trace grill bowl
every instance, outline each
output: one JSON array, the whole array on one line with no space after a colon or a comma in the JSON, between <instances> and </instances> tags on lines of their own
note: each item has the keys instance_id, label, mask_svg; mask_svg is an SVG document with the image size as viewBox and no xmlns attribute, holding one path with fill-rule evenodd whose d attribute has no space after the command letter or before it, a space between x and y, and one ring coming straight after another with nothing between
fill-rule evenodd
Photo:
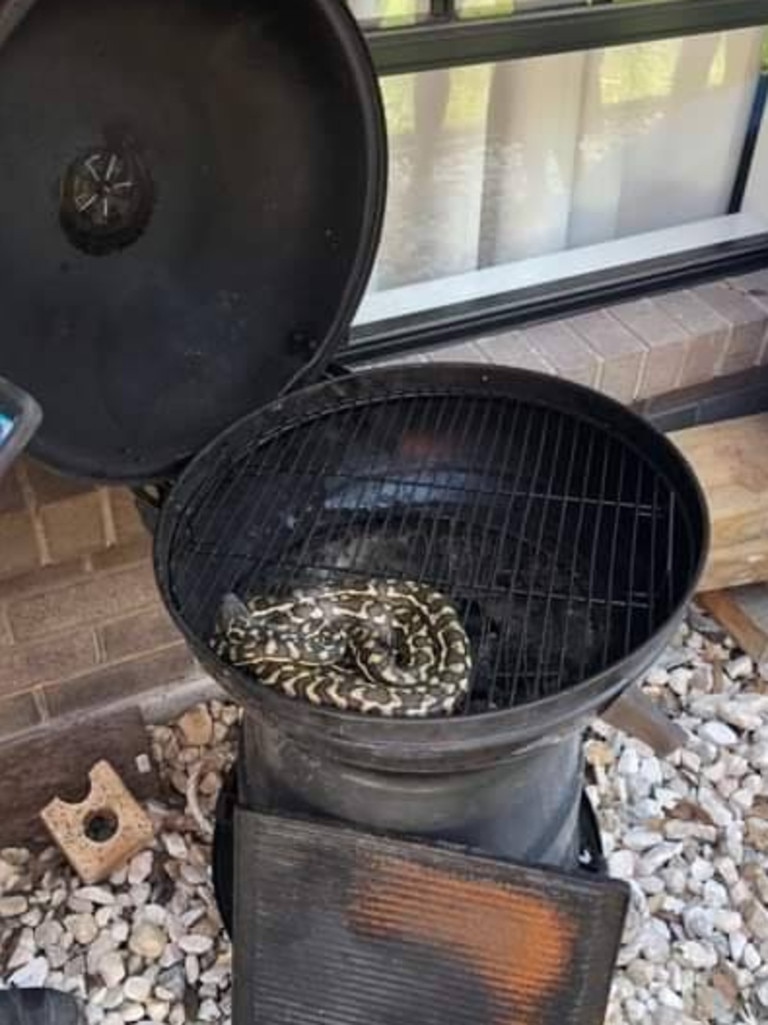
<instances>
[{"instance_id":1,"label":"grill bowl","mask_svg":"<svg viewBox=\"0 0 768 1025\"><path fill-rule=\"evenodd\" d=\"M529 372L487 366L433 365L366 372L299 391L243 419L207 447L183 473L165 504L155 541L156 572L166 604L200 660L244 706L280 720L292 732L362 763L429 767L438 758L465 765L484 763L508 748L549 739L606 704L648 667L676 628L699 577L707 547L708 525L704 500L694 476L677 450L650 426L618 404L583 387ZM322 709L278 694L215 658L208 645L221 597L227 592L281 594L307 582L364 580L371 576L419 579L444 591L459 607L472 642L475 665L469 698L457 716L419 721L389 720Z\"/></svg>"}]
</instances>

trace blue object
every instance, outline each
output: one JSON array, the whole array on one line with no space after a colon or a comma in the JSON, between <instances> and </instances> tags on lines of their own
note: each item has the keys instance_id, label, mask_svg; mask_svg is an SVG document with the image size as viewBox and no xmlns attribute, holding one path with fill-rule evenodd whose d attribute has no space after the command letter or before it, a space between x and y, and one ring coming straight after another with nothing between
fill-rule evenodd
<instances>
[{"instance_id":1,"label":"blue object","mask_svg":"<svg viewBox=\"0 0 768 1025\"><path fill-rule=\"evenodd\" d=\"M2 444L12 432L15 420L5 415L5 414L0 413L0 444Z\"/></svg>"}]
</instances>

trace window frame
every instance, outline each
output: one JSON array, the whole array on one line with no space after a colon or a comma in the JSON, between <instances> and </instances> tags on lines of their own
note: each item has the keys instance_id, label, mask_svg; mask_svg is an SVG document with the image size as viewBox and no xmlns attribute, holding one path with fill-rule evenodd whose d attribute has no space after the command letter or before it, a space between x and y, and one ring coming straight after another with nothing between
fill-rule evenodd
<instances>
[{"instance_id":1,"label":"window frame","mask_svg":"<svg viewBox=\"0 0 768 1025\"><path fill-rule=\"evenodd\" d=\"M431 0L431 12L418 24L384 28L363 26L378 75L387 76L554 54L768 25L768 0L639 0L635 3L612 3L606 0L587 7L551 8L470 19L456 15L454 0ZM739 240L702 247L668 257L653 259L451 305L353 327L343 356L350 363L511 330L523 324L574 314L588 309L768 266L768 232ZM744 189L755 139L747 136L733 195ZM766 101L758 85L754 104Z\"/></svg>"}]
</instances>

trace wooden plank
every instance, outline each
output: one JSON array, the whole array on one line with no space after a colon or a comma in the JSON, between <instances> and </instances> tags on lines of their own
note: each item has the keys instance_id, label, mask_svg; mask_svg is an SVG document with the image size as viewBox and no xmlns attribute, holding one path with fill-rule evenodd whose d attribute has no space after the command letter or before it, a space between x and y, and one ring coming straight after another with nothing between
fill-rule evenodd
<instances>
[{"instance_id":1,"label":"wooden plank","mask_svg":"<svg viewBox=\"0 0 768 1025\"><path fill-rule=\"evenodd\" d=\"M701 595L699 599L704 608L718 621L749 655L759 662L768 661L768 584L758 584L721 591L714 591Z\"/></svg>"},{"instance_id":2,"label":"wooden plank","mask_svg":"<svg viewBox=\"0 0 768 1025\"><path fill-rule=\"evenodd\" d=\"M768 413L673 432L670 437L692 466L706 495L712 527L711 545L708 562L700 586L701 591L718 590L768 579Z\"/></svg>"},{"instance_id":3,"label":"wooden plank","mask_svg":"<svg viewBox=\"0 0 768 1025\"><path fill-rule=\"evenodd\" d=\"M706 567L699 588L701 592L724 589L768 580L768 539L760 538L748 541L743 544L711 548Z\"/></svg>"},{"instance_id":4,"label":"wooden plank","mask_svg":"<svg viewBox=\"0 0 768 1025\"><path fill-rule=\"evenodd\" d=\"M141 772L136 760L139 755L149 755L148 737L140 712L134 708L121 713L98 716L47 726L0 746L0 847L52 842L39 816L43 807L56 796L71 802L82 801L88 792L88 771L101 759L107 760L116 770L135 797L140 801L159 795L159 781L155 771Z\"/></svg>"}]
</instances>

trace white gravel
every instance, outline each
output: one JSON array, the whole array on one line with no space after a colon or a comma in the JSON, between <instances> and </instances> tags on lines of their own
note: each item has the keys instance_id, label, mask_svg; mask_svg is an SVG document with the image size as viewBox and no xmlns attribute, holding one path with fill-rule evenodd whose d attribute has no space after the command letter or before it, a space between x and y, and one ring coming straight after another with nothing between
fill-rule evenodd
<instances>
[{"instance_id":1,"label":"white gravel","mask_svg":"<svg viewBox=\"0 0 768 1025\"><path fill-rule=\"evenodd\" d=\"M631 907L611 996L607 1025L760 1025L768 1021L768 667L756 667L709 619L696 611L646 679L645 688L690 735L686 747L667 760L657 759L647 746L597 722L588 739L589 792L600 818L610 874L630 882ZM231 951L216 909L210 878L210 834L216 793L233 753L238 710L214 701L187 714L176 725L152 730L155 753L168 789L166 801L149 809L159 829L155 849L137 855L127 867L99 887L82 887L53 848L34 855L20 848L0 852L0 978L5 985L55 987L74 993L85 1002L87 1024L229 1022L231 1011Z\"/></svg>"},{"instance_id":2,"label":"white gravel","mask_svg":"<svg viewBox=\"0 0 768 1025\"><path fill-rule=\"evenodd\" d=\"M632 900L607 1020L610 1025L757 1025L768 1021L768 767L768 672L737 649L715 623L694 610L687 624L645 680L645 689L689 734L688 744L667 760L657 759L644 744L597 723L587 748L592 783L588 790L601 820L610 873L631 883Z\"/></svg>"},{"instance_id":3,"label":"white gravel","mask_svg":"<svg viewBox=\"0 0 768 1025\"><path fill-rule=\"evenodd\" d=\"M0 851L0 984L27 988L44 985L72 993L84 1003L87 1025L121 1025L125 1023L164 1023L180 1025L196 1021L229 1023L231 1016L231 950L216 908L210 876L210 827L221 778L234 754L234 729L239 717L237 708L217 702L188 712L175 726L153 728L153 745L166 790L164 802L147 807L157 827L155 848L141 853L106 883L83 887L53 847L34 855L22 849ZM195 808L188 807L189 789L198 796Z\"/></svg>"}]
</instances>

